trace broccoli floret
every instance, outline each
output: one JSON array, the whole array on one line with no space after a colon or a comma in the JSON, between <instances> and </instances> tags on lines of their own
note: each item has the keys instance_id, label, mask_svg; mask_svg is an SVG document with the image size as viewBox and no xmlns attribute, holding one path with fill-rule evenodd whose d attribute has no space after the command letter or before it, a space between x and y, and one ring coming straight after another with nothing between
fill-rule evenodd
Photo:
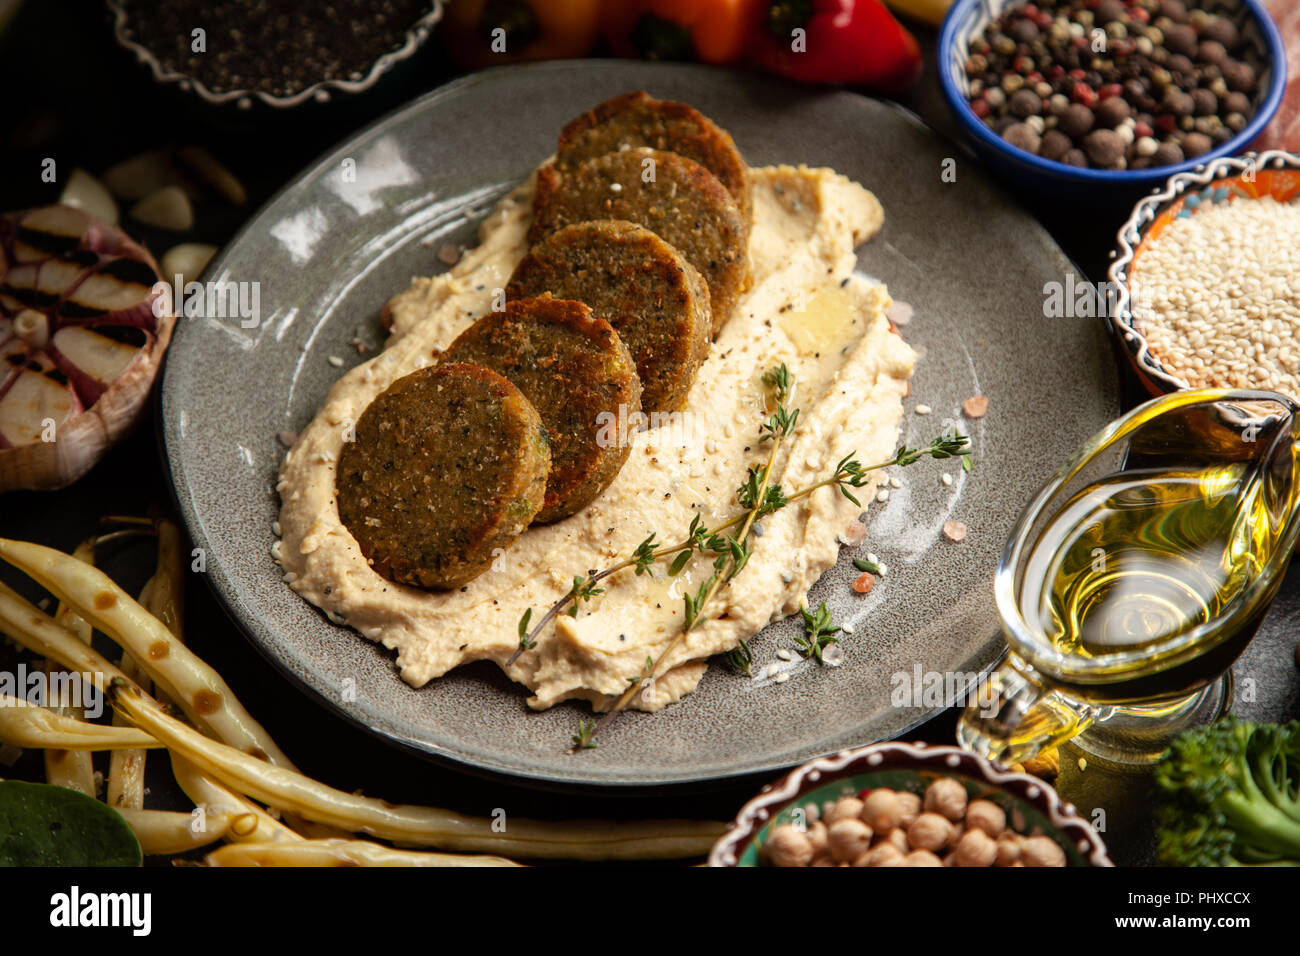
<instances>
[{"instance_id":1,"label":"broccoli floret","mask_svg":"<svg viewBox=\"0 0 1300 956\"><path fill-rule=\"evenodd\" d=\"M1230 718L1186 732L1176 738L1155 769L1155 781L1164 798L1157 812L1160 862L1170 866L1300 865L1300 721L1283 725L1257 724Z\"/></svg>"}]
</instances>

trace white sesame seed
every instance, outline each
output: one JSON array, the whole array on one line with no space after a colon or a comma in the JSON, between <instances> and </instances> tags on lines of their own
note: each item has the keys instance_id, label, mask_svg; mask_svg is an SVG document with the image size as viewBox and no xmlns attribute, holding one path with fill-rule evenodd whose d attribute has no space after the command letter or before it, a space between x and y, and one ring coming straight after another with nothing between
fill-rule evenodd
<instances>
[{"instance_id":1,"label":"white sesame seed","mask_svg":"<svg viewBox=\"0 0 1300 956\"><path fill-rule=\"evenodd\" d=\"M880 489L876 495L876 501L882 503L887 502L889 495L889 491L886 489Z\"/></svg>"},{"instance_id":2,"label":"white sesame seed","mask_svg":"<svg viewBox=\"0 0 1300 956\"><path fill-rule=\"evenodd\" d=\"M927 404L920 404L915 407L915 414L920 415L930 415L933 409Z\"/></svg>"},{"instance_id":3,"label":"white sesame seed","mask_svg":"<svg viewBox=\"0 0 1300 956\"><path fill-rule=\"evenodd\" d=\"M344 364L344 360L341 357L330 355L327 360L330 365L336 367L340 367Z\"/></svg>"},{"instance_id":4,"label":"white sesame seed","mask_svg":"<svg viewBox=\"0 0 1300 956\"><path fill-rule=\"evenodd\" d=\"M780 660L787 661L791 660L791 652L785 648L777 650L776 655Z\"/></svg>"},{"instance_id":5,"label":"white sesame seed","mask_svg":"<svg viewBox=\"0 0 1300 956\"><path fill-rule=\"evenodd\" d=\"M616 193L621 192L623 188L622 184L617 182L612 182L610 185L610 191Z\"/></svg>"},{"instance_id":6,"label":"white sesame seed","mask_svg":"<svg viewBox=\"0 0 1300 956\"><path fill-rule=\"evenodd\" d=\"M1229 202L1202 202L1190 216L1172 219L1157 241L1148 242L1129 280L1134 324L1148 339L1152 353L1165 367L1194 387L1270 388L1294 396L1300 395L1300 375L1289 347L1300 331L1300 205L1237 197Z\"/></svg>"},{"instance_id":7,"label":"white sesame seed","mask_svg":"<svg viewBox=\"0 0 1300 956\"><path fill-rule=\"evenodd\" d=\"M789 674L786 672L781 672L776 675L774 679L774 683L779 684L785 683L789 678Z\"/></svg>"},{"instance_id":8,"label":"white sesame seed","mask_svg":"<svg viewBox=\"0 0 1300 956\"><path fill-rule=\"evenodd\" d=\"M879 557L874 553L869 552L867 555L867 561L872 564L879 564Z\"/></svg>"},{"instance_id":9,"label":"white sesame seed","mask_svg":"<svg viewBox=\"0 0 1300 956\"><path fill-rule=\"evenodd\" d=\"M896 477L890 477L889 482L890 486L895 489L898 489L902 487L902 481Z\"/></svg>"},{"instance_id":10,"label":"white sesame seed","mask_svg":"<svg viewBox=\"0 0 1300 956\"><path fill-rule=\"evenodd\" d=\"M953 478L951 474L945 473L941 473L941 480L944 485L949 486L953 484Z\"/></svg>"}]
</instances>

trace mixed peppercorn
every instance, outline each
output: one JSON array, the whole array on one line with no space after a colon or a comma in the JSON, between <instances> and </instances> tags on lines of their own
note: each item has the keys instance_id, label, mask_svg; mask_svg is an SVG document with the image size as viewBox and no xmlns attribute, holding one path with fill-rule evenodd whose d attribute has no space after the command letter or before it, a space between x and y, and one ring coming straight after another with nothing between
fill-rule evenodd
<instances>
[{"instance_id":1,"label":"mixed peppercorn","mask_svg":"<svg viewBox=\"0 0 1300 956\"><path fill-rule=\"evenodd\" d=\"M1244 129L1254 111L1259 75L1257 55L1233 18L1186 5L1182 0L1041 0L1008 9L970 41L965 66L971 110L1008 143L1044 158L1077 167L1119 170L1171 165L1202 155Z\"/></svg>"}]
</instances>

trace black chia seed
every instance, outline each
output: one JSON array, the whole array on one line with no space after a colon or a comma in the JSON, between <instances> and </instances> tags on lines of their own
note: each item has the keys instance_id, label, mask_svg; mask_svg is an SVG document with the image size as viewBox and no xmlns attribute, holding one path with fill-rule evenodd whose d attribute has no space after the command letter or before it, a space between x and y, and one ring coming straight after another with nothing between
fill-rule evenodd
<instances>
[{"instance_id":1,"label":"black chia seed","mask_svg":"<svg viewBox=\"0 0 1300 956\"><path fill-rule=\"evenodd\" d=\"M427 0L329 0L320 4L288 0L133 0L127 7L132 38L155 55L164 68L190 76L216 92L253 89L280 96L292 95L325 80L362 80L379 57L402 46L408 29L432 7ZM194 52L194 30L203 29L205 52Z\"/></svg>"}]
</instances>

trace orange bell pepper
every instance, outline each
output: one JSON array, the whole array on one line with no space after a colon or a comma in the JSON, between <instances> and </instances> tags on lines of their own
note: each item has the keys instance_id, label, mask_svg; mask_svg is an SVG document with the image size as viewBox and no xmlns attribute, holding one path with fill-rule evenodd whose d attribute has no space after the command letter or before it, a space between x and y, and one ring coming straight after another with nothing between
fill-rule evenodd
<instances>
[{"instance_id":1,"label":"orange bell pepper","mask_svg":"<svg viewBox=\"0 0 1300 956\"><path fill-rule=\"evenodd\" d=\"M758 4L755 0L604 0L601 18L601 33L614 56L659 60L690 60L713 64L733 64L743 57Z\"/></svg>"},{"instance_id":2,"label":"orange bell pepper","mask_svg":"<svg viewBox=\"0 0 1300 956\"><path fill-rule=\"evenodd\" d=\"M591 52L599 36L601 0L453 0L447 7L444 19L437 29L443 47L455 62L465 70L516 62L584 57Z\"/></svg>"}]
</instances>

